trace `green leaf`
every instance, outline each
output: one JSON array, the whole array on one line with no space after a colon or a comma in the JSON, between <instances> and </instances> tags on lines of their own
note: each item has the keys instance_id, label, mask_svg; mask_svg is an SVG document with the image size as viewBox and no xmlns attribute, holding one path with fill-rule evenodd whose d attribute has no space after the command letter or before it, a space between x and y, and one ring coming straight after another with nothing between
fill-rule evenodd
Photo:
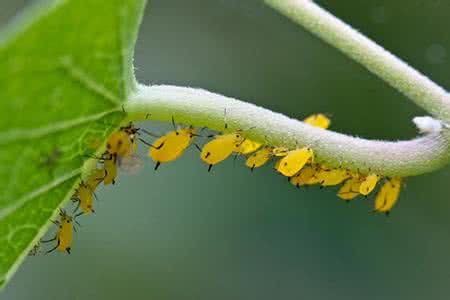
<instances>
[{"instance_id":1,"label":"green leaf","mask_svg":"<svg viewBox=\"0 0 450 300\"><path fill-rule=\"evenodd\" d=\"M51 219L65 200L71 197L83 171L88 167L86 153L99 153L107 136L125 117L121 105L135 86L132 64L133 49L141 17L146 0L66 0L40 1L17 18L0 35L0 181L2 185L0 192L0 286L7 282L34 244L47 230Z\"/></svg>"}]
</instances>

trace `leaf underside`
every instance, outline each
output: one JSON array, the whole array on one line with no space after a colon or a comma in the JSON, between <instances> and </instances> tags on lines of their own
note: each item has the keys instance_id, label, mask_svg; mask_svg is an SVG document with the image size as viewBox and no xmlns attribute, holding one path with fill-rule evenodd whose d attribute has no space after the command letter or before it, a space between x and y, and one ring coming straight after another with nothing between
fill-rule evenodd
<instances>
[{"instance_id":1,"label":"leaf underside","mask_svg":"<svg viewBox=\"0 0 450 300\"><path fill-rule=\"evenodd\" d=\"M132 65L133 49L141 17L146 0L78 0L56 1L40 1L14 20L0 35L0 179L2 185L0 192L0 287L8 281L35 242L46 232L50 220L61 205L73 194L87 160L86 154L98 152L108 135L125 118L120 105L135 87Z\"/></svg>"}]
</instances>

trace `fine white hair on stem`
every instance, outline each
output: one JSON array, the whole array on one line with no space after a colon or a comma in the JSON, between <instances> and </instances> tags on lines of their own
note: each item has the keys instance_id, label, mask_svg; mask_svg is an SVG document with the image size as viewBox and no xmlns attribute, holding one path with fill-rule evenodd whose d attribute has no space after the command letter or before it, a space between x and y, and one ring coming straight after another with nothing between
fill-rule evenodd
<instances>
[{"instance_id":1,"label":"fine white hair on stem","mask_svg":"<svg viewBox=\"0 0 450 300\"><path fill-rule=\"evenodd\" d=\"M147 120L150 113L152 120L170 122L173 116L177 122L201 127L205 126L214 130L223 131L225 127L224 110L227 111L228 130L250 129L242 133L251 139L276 146L285 146L291 148L299 146L308 146L312 147L319 161L335 167L339 166L362 172L375 172L381 175L390 176L410 176L432 171L446 165L450 159L449 151L449 141L446 134L432 133L407 141L392 141L369 140L350 136L311 126L283 115L252 104L201 89L163 85L151 86L139 85L137 90L124 106L130 120Z\"/></svg>"},{"instance_id":2,"label":"fine white hair on stem","mask_svg":"<svg viewBox=\"0 0 450 300\"><path fill-rule=\"evenodd\" d=\"M450 96L447 91L394 55L322 8L310 0L265 0L265 3L272 7L318 37L343 53L366 68L380 78L405 95L419 106L438 119L450 123Z\"/></svg>"},{"instance_id":3,"label":"fine white hair on stem","mask_svg":"<svg viewBox=\"0 0 450 300\"><path fill-rule=\"evenodd\" d=\"M309 146L313 148L319 162L335 167L339 166L362 172L375 172L381 175L392 176L412 176L432 171L447 165L450 160L450 114L450 96L448 92L425 76L368 38L309 0L265 0L266 3L360 64L408 97L434 117L420 117L413 119L423 136L407 141L384 141L363 139L313 127L285 116L251 104L200 89L171 86L149 86L139 85L125 105L130 120L145 120L150 113L153 120L168 121L174 116L178 122L219 130L225 130L224 110L227 110L227 122L230 129L251 129L244 132L247 137L276 146L284 146L292 148L299 146Z\"/></svg>"}]
</instances>

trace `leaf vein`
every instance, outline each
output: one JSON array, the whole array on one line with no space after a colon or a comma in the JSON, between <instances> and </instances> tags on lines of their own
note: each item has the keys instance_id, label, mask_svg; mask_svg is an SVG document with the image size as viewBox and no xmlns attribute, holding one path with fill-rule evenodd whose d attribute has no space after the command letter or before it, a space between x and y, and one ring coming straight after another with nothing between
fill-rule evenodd
<instances>
[{"instance_id":1,"label":"leaf vein","mask_svg":"<svg viewBox=\"0 0 450 300\"><path fill-rule=\"evenodd\" d=\"M0 145L4 145L9 143L18 141L23 140L27 140L40 138L51 134L60 131L68 129L85 124L92 121L98 120L112 113L118 112L122 109L116 108L110 110L95 114L81 117L70 120L65 120L54 123L51 125L35 128L30 129L26 128L16 128L8 130L9 131L0 132Z\"/></svg>"},{"instance_id":2,"label":"leaf vein","mask_svg":"<svg viewBox=\"0 0 450 300\"><path fill-rule=\"evenodd\" d=\"M0 221L24 205L29 201L47 192L65 182L81 174L81 168L72 171L58 178L47 184L43 185L36 189L26 194L20 198L12 204L0 210Z\"/></svg>"}]
</instances>

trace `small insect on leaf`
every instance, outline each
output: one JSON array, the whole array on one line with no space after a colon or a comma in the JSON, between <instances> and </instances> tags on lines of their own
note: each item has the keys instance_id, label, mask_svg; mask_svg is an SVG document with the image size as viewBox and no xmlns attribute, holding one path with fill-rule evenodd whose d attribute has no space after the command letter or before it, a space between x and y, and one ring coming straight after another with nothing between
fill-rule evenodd
<instances>
[{"instance_id":1,"label":"small insect on leaf","mask_svg":"<svg viewBox=\"0 0 450 300\"><path fill-rule=\"evenodd\" d=\"M360 191L359 193L361 182L363 181L358 177L353 177L349 179L344 183L344 184L339 190L337 194L338 197L344 200L349 200L353 199L359 195L360 195Z\"/></svg>"},{"instance_id":2,"label":"small insect on leaf","mask_svg":"<svg viewBox=\"0 0 450 300\"><path fill-rule=\"evenodd\" d=\"M369 194L376 186L381 177L381 176L371 173L373 174L369 174L362 182L360 186L359 191L361 194L365 196Z\"/></svg>"},{"instance_id":3,"label":"small insect on leaf","mask_svg":"<svg viewBox=\"0 0 450 300\"><path fill-rule=\"evenodd\" d=\"M302 148L294 150L288 152L288 154L278 161L275 166L276 170L285 176L290 177L294 176L298 172L303 168L306 163L310 161L312 162L314 158L313 152L311 148Z\"/></svg>"},{"instance_id":4,"label":"small insect on leaf","mask_svg":"<svg viewBox=\"0 0 450 300\"><path fill-rule=\"evenodd\" d=\"M272 149L269 147L265 147L257 151L248 157L246 161L246 166L252 170L252 172L254 168L258 168L262 166L268 162L272 155Z\"/></svg>"},{"instance_id":5,"label":"small insect on leaf","mask_svg":"<svg viewBox=\"0 0 450 300\"><path fill-rule=\"evenodd\" d=\"M105 175L103 181L104 185L115 184L115 179L117 176L117 154L109 154L107 153L105 158L104 159L103 163L103 167L105 171Z\"/></svg>"},{"instance_id":6,"label":"small insect on leaf","mask_svg":"<svg viewBox=\"0 0 450 300\"><path fill-rule=\"evenodd\" d=\"M102 181L106 178L106 174L105 170L101 169L96 169L87 179L86 181L82 181L76 191L76 195L73 199L74 202L77 202L77 206L74 211L75 214L79 207L82 211L75 216L76 217L82 214L89 214L95 212L93 205L94 195L95 190Z\"/></svg>"},{"instance_id":7,"label":"small insect on leaf","mask_svg":"<svg viewBox=\"0 0 450 300\"><path fill-rule=\"evenodd\" d=\"M304 119L303 122L304 122L312 126L319 127L325 129L326 129L329 127L330 123L331 122L329 118L323 114L319 114L321 113L317 114L314 114Z\"/></svg>"},{"instance_id":8,"label":"small insect on leaf","mask_svg":"<svg viewBox=\"0 0 450 300\"><path fill-rule=\"evenodd\" d=\"M95 191L98 186L104 179L106 175L106 173L105 169L95 169L94 171L90 173L90 175L86 178L85 183L88 187L89 186L92 191Z\"/></svg>"},{"instance_id":9,"label":"small insect on leaf","mask_svg":"<svg viewBox=\"0 0 450 300\"><path fill-rule=\"evenodd\" d=\"M73 232L74 228L73 223L74 220L73 217L68 215L65 211L61 209L60 212L60 216L59 220L54 222L58 227L58 229L55 237L51 239L47 240L42 240L41 243L45 243L49 242L56 241L56 246L46 252L47 254L52 252L57 249L58 251L70 253L73 239Z\"/></svg>"},{"instance_id":10,"label":"small insect on leaf","mask_svg":"<svg viewBox=\"0 0 450 300\"><path fill-rule=\"evenodd\" d=\"M136 142L136 135L139 131L139 129L135 127L131 122L128 126L122 127L117 131L111 134L108 139L106 145L108 153L116 155L120 157L132 155L136 150L137 143Z\"/></svg>"},{"instance_id":11,"label":"small insect on leaf","mask_svg":"<svg viewBox=\"0 0 450 300\"><path fill-rule=\"evenodd\" d=\"M374 207L374 212L383 212L388 214L397 201L398 200L401 188L402 178L398 177L395 177L391 179L386 181L381 188L376 197Z\"/></svg>"}]
</instances>

